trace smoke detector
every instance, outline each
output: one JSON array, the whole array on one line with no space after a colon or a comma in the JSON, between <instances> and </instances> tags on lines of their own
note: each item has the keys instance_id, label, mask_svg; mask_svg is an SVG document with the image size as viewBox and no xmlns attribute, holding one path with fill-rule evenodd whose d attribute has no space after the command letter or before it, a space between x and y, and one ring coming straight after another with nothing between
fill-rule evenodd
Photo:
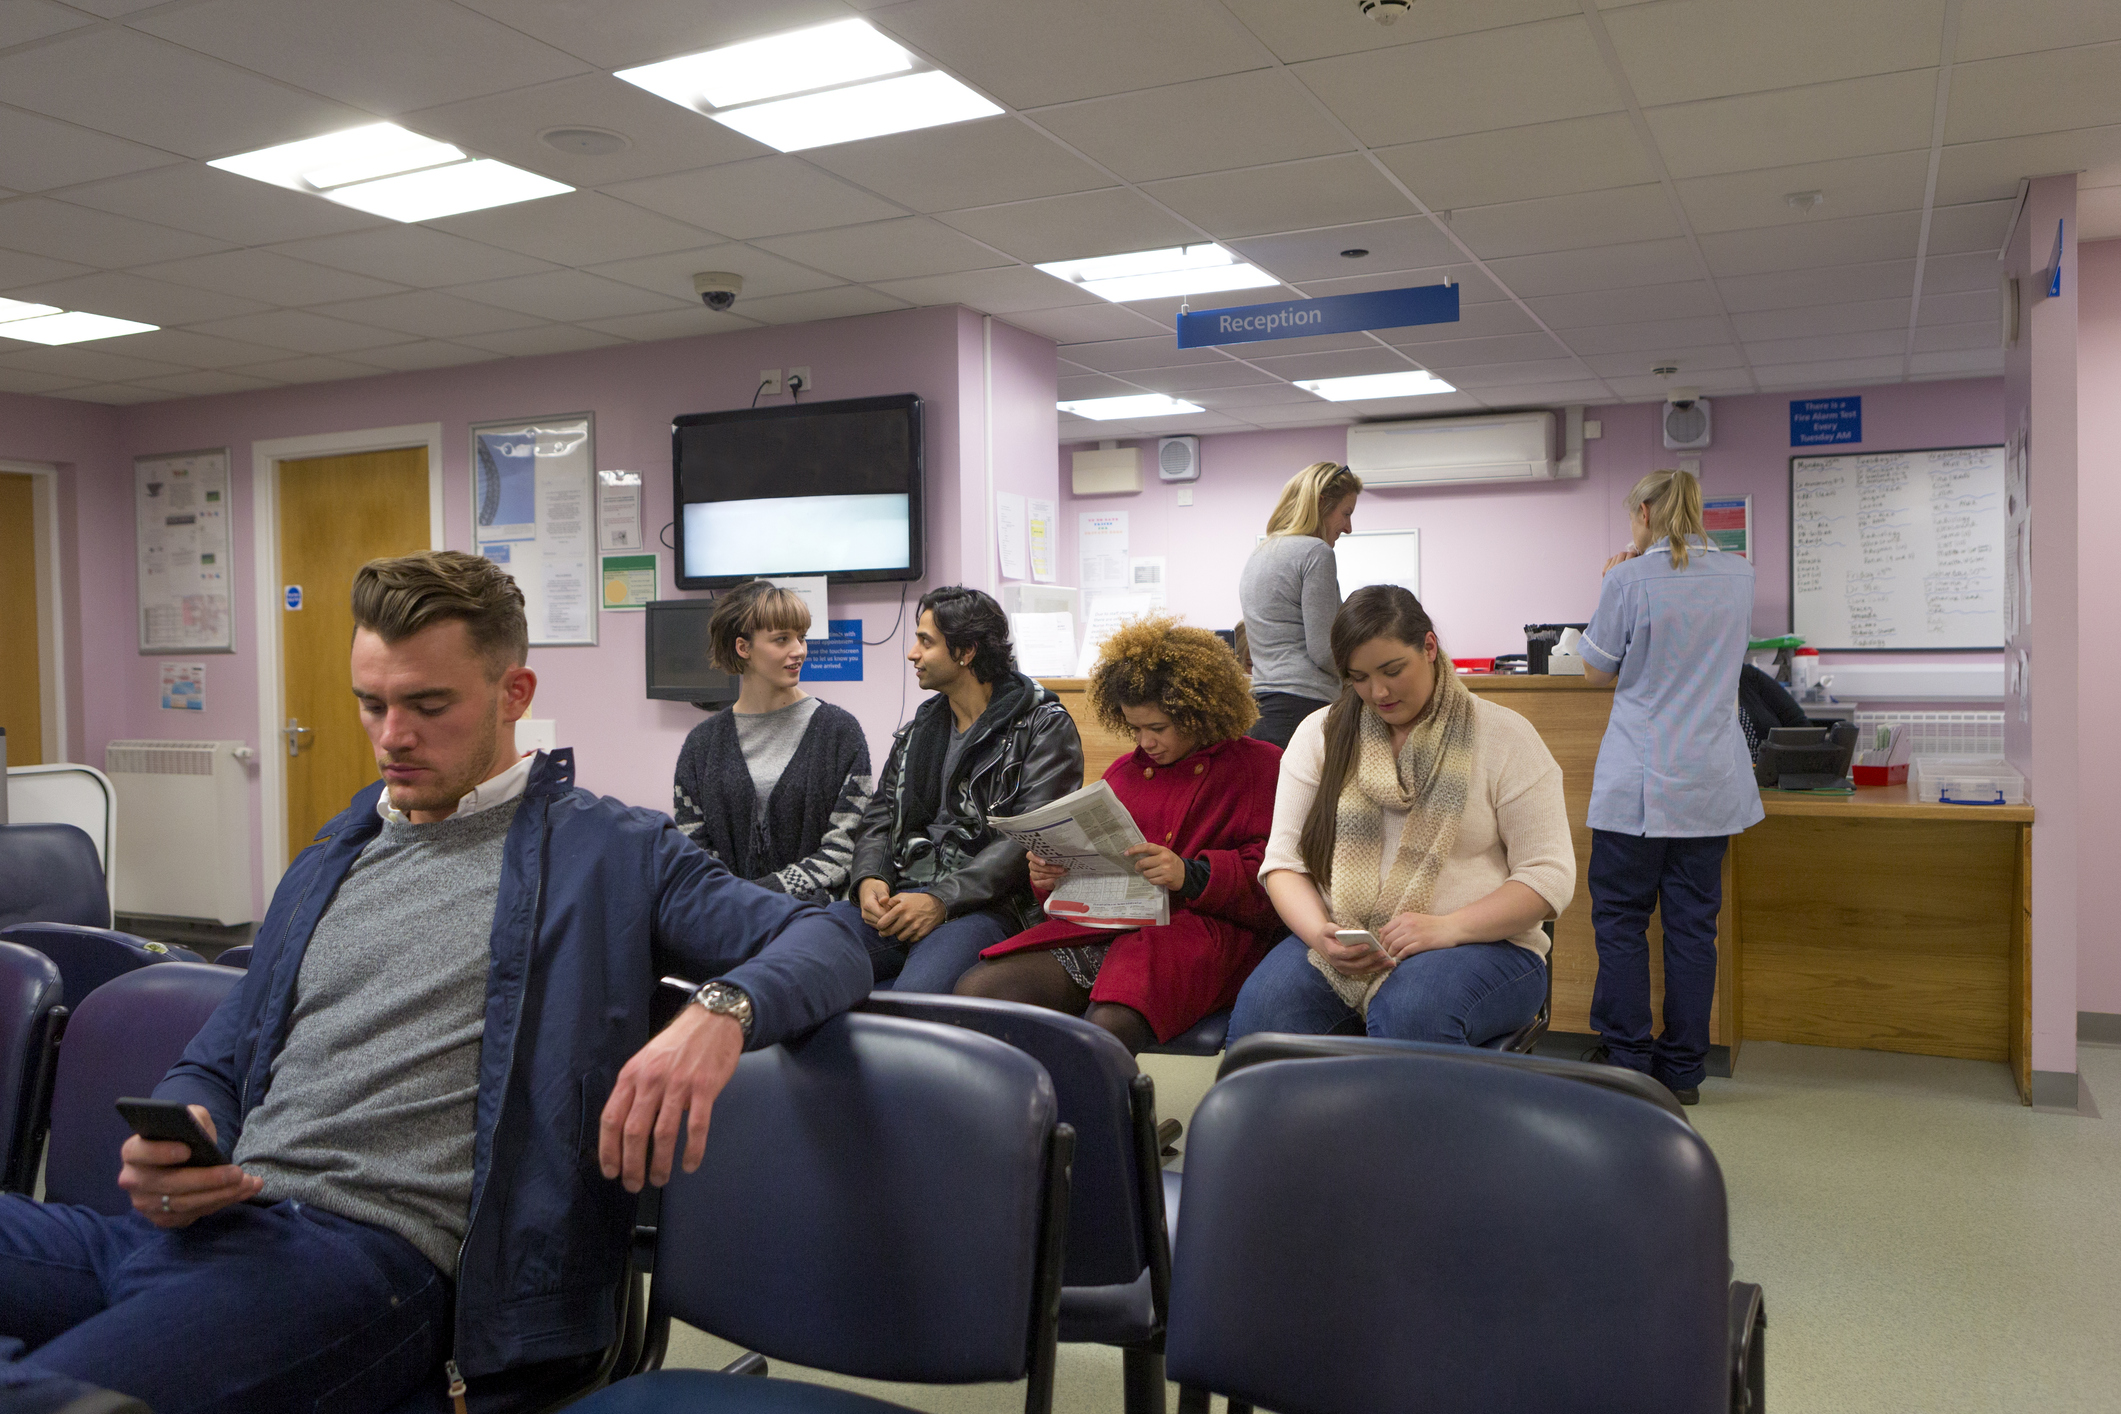
<instances>
[{"instance_id":1,"label":"smoke detector","mask_svg":"<svg viewBox=\"0 0 2121 1414\"><path fill-rule=\"evenodd\" d=\"M1402 16L1411 10L1414 0L1355 0L1359 12L1374 19L1381 25L1391 26Z\"/></svg>"}]
</instances>

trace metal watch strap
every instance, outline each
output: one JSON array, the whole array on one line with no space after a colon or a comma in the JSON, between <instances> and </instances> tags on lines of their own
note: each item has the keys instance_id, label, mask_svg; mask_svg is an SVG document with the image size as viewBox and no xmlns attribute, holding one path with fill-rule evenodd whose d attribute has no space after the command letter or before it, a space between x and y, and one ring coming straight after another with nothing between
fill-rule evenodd
<instances>
[{"instance_id":1,"label":"metal watch strap","mask_svg":"<svg viewBox=\"0 0 2121 1414\"><path fill-rule=\"evenodd\" d=\"M752 999L741 988L716 978L696 988L687 1004L697 1003L712 1013L728 1016L737 1022L748 1041L752 1033L755 1013Z\"/></svg>"}]
</instances>

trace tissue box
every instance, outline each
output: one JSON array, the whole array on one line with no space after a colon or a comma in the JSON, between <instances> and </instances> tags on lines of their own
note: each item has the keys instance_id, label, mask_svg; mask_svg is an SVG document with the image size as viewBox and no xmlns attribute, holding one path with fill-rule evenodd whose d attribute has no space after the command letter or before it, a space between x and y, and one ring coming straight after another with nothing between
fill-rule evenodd
<instances>
[{"instance_id":1,"label":"tissue box","mask_svg":"<svg viewBox=\"0 0 2121 1414\"><path fill-rule=\"evenodd\" d=\"M1905 782L1908 778L1912 756L1912 736L1906 724L1877 726L1868 741L1861 744L1852 764L1852 775L1856 786L1880 786Z\"/></svg>"},{"instance_id":2,"label":"tissue box","mask_svg":"<svg viewBox=\"0 0 2121 1414\"><path fill-rule=\"evenodd\" d=\"M1547 674L1552 675L1585 675L1585 661L1573 653L1551 651L1547 660Z\"/></svg>"}]
</instances>

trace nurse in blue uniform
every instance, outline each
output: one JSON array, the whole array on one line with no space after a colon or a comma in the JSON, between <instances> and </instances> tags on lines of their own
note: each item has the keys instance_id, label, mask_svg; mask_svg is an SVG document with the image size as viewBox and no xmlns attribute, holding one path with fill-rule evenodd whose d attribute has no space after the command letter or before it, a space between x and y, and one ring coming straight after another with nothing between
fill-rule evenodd
<instances>
[{"instance_id":1,"label":"nurse in blue uniform","mask_svg":"<svg viewBox=\"0 0 2121 1414\"><path fill-rule=\"evenodd\" d=\"M1749 634L1755 572L1745 559L1714 549L1705 533L1698 479L1684 470L1658 470L1638 481L1627 500L1633 543L1607 562L1598 607L1580 645L1588 682L1618 685L1595 771L1588 821L1594 835L1589 877L1599 963L1590 1020L1604 1045L1589 1056L1652 1075L1690 1105L1705 1074L1715 983L1722 864L1730 837L1764 818L1738 716L1737 686ZM1652 1039L1647 924L1661 904L1664 967L1663 1028Z\"/></svg>"}]
</instances>

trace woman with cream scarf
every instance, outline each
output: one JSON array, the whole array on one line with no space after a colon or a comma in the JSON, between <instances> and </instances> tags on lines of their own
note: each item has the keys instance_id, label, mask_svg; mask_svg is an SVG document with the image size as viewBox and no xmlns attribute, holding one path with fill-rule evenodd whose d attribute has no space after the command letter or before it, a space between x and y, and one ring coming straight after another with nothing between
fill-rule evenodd
<instances>
[{"instance_id":1,"label":"woman with cream scarf","mask_svg":"<svg viewBox=\"0 0 2121 1414\"><path fill-rule=\"evenodd\" d=\"M1475 1045L1528 1023L1546 995L1547 938L1540 924L1559 915L1573 896L1576 871L1559 767L1531 724L1515 712L1470 694L1440 650L1432 621L1413 594L1397 586L1369 586L1350 596L1334 622L1330 644L1343 687L1339 701L1300 724L1282 761L1272 829L1260 878L1290 934L1257 967L1238 996L1229 1039L1257 1031L1354 1034ZM1366 930L1380 946L1339 940L1340 930Z\"/></svg>"}]
</instances>

